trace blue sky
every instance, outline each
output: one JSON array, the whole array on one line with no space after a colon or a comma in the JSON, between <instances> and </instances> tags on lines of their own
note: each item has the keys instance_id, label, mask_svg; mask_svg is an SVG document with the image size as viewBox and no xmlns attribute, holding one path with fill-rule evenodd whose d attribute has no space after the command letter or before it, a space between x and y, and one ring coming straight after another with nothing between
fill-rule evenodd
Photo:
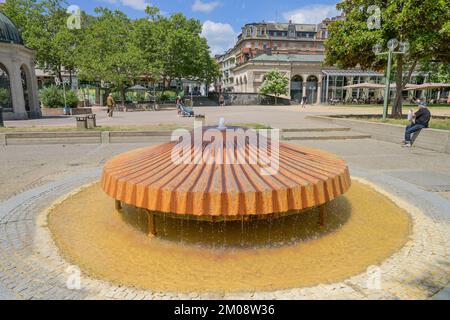
<instances>
[{"instance_id":1,"label":"blue sky","mask_svg":"<svg viewBox=\"0 0 450 320\"><path fill-rule=\"evenodd\" d=\"M204 25L203 34L208 40L213 53L220 53L232 46L241 27L246 23L263 21L277 21L281 22L291 20L301 23L319 23L324 17L336 15L335 6L338 0L303 0L299 1L285 0L67 0L70 5L77 5L83 10L91 14L96 6L103 6L113 9L118 8L133 18L145 16L144 10L147 4L158 6L164 14L169 14L182 11L186 16L199 19Z\"/></svg>"}]
</instances>

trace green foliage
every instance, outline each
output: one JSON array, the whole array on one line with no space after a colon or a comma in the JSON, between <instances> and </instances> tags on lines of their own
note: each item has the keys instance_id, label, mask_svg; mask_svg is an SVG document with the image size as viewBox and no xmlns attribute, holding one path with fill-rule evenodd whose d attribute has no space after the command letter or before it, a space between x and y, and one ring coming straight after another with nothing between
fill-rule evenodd
<instances>
[{"instance_id":1,"label":"green foliage","mask_svg":"<svg viewBox=\"0 0 450 320\"><path fill-rule=\"evenodd\" d=\"M380 44L386 49L387 42L393 38L410 43L410 49L406 55L395 55L396 81L397 85L405 85L409 80L411 73L416 67L418 62L424 59L433 59L445 63L449 63L450 41L450 12L447 0L343 0L336 6L345 13L345 20L332 23L329 28L329 37L325 43L326 51L326 65L337 65L344 68L351 68L359 66L364 69L383 70L386 66L386 56L378 56L373 53L372 49L375 44ZM371 14L367 12L367 7L377 5L381 10L381 29L369 30L367 22ZM397 116L401 114L401 90L397 90L396 101L392 113ZM407 77L403 78L404 68L408 68Z\"/></svg>"},{"instance_id":2,"label":"green foliage","mask_svg":"<svg viewBox=\"0 0 450 320\"><path fill-rule=\"evenodd\" d=\"M75 51L80 39L82 30L69 30L67 27L67 20L70 14L66 13L65 1L59 0L6 0L1 9L16 25L21 32L22 36L27 47L37 51L36 60L37 64L42 70L49 71L61 79L61 71L63 66L72 73L75 69Z\"/></svg>"},{"instance_id":3,"label":"green foliage","mask_svg":"<svg viewBox=\"0 0 450 320\"><path fill-rule=\"evenodd\" d=\"M137 47L141 48L145 62L145 73L155 75L162 76L167 84L176 79L180 80L181 78L196 80L211 81L220 75L218 66L214 59L210 55L209 48L205 39L200 36L202 29L201 21L186 18L183 14L179 13L174 14L168 17L159 15L154 13L154 7L150 7L147 11L149 18L137 20L134 24L135 32L132 38Z\"/></svg>"},{"instance_id":4,"label":"green foliage","mask_svg":"<svg viewBox=\"0 0 450 320\"><path fill-rule=\"evenodd\" d=\"M64 107L64 93L62 89L54 85L47 87L40 90L39 94L40 100L45 107L52 108L60 108ZM79 100L77 95L74 91L70 90L66 90L66 100L67 106L73 108L77 107Z\"/></svg>"},{"instance_id":5,"label":"green foliage","mask_svg":"<svg viewBox=\"0 0 450 320\"><path fill-rule=\"evenodd\" d=\"M429 74L429 82L450 83L450 64L448 63L446 64L437 62L435 61L425 60L421 62L421 72L425 74Z\"/></svg>"},{"instance_id":6,"label":"green foliage","mask_svg":"<svg viewBox=\"0 0 450 320\"><path fill-rule=\"evenodd\" d=\"M102 8L97 8L95 12L99 15L94 17L84 31L82 39L77 51L79 72L78 74L81 80L94 81L102 81L109 84L113 88L121 92L122 102L125 97L125 89L134 82L138 78L142 71L142 67L145 62L142 57L142 51L129 40L129 35L132 28L132 21L123 13L119 11L112 11Z\"/></svg>"},{"instance_id":7,"label":"green foliage","mask_svg":"<svg viewBox=\"0 0 450 320\"><path fill-rule=\"evenodd\" d=\"M79 102L79 98L76 92L72 90L66 90L66 100L67 106L71 108L75 108L77 107Z\"/></svg>"},{"instance_id":8,"label":"green foliage","mask_svg":"<svg viewBox=\"0 0 450 320\"><path fill-rule=\"evenodd\" d=\"M287 94L289 82L289 79L278 70L272 70L266 74L266 77L260 89L260 93L265 94L271 94L277 97Z\"/></svg>"},{"instance_id":9,"label":"green foliage","mask_svg":"<svg viewBox=\"0 0 450 320\"><path fill-rule=\"evenodd\" d=\"M12 107L11 98L11 94L9 89L5 88L0 88L0 107L6 108L10 108Z\"/></svg>"},{"instance_id":10,"label":"green foliage","mask_svg":"<svg viewBox=\"0 0 450 320\"><path fill-rule=\"evenodd\" d=\"M161 97L163 101L169 100L173 100L177 97L177 93L174 91L170 90L166 90L162 93Z\"/></svg>"},{"instance_id":11,"label":"green foliage","mask_svg":"<svg viewBox=\"0 0 450 320\"><path fill-rule=\"evenodd\" d=\"M148 17L135 20L130 19L120 10L113 11L103 8L96 8L94 17L82 12L81 30L67 28L66 0L6 0L6 3L0 5L1 10L12 19L22 33L26 45L37 51L37 65L42 69L50 72L61 79L61 72L64 68L73 74L76 72L80 80L102 82L120 93L123 101L125 97L125 89L144 76L146 81L156 83L162 80L166 87L173 80L187 79L211 82L220 75L218 63L211 57L206 39L201 37L202 25L197 19L189 19L179 12L169 16L161 16L157 7L148 6L146 10Z\"/></svg>"}]
</instances>

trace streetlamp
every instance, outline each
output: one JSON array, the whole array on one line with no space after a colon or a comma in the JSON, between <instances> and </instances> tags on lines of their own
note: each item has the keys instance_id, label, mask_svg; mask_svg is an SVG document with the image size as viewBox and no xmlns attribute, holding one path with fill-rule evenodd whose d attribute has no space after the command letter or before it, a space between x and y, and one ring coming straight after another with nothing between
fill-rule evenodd
<instances>
[{"instance_id":1,"label":"streetlamp","mask_svg":"<svg viewBox=\"0 0 450 320\"><path fill-rule=\"evenodd\" d=\"M3 108L0 104L0 127L4 127L3 114Z\"/></svg>"},{"instance_id":2,"label":"streetlamp","mask_svg":"<svg viewBox=\"0 0 450 320\"><path fill-rule=\"evenodd\" d=\"M387 44L388 50L387 52L382 52L383 48L382 45L378 44L374 45L373 52L377 55L388 55L388 64L386 72L385 91L384 100L383 117L383 121L385 121L387 117L388 109L388 102L390 95L390 79L392 64L392 58L394 54L406 54L409 49L409 42L399 42L396 38L389 40ZM401 51L395 51L399 47ZM397 90L401 90L398 87Z\"/></svg>"},{"instance_id":3,"label":"streetlamp","mask_svg":"<svg viewBox=\"0 0 450 320\"><path fill-rule=\"evenodd\" d=\"M70 81L67 79L63 79L62 83L57 76L56 78L55 76L55 84L58 86L62 84L63 88L64 107L64 115L69 115L70 113L70 111L68 107L67 108L66 93L65 86L70 84Z\"/></svg>"}]
</instances>

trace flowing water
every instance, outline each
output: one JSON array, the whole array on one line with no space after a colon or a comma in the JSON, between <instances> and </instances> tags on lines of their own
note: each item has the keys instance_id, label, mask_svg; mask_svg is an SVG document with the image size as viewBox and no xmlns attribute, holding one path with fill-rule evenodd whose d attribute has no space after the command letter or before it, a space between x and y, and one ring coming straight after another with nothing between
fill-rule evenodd
<instances>
[{"instance_id":1,"label":"flowing water","mask_svg":"<svg viewBox=\"0 0 450 320\"><path fill-rule=\"evenodd\" d=\"M98 184L86 188L57 205L49 214L48 225L61 254L69 263L80 266L83 273L119 284L158 291L183 292L219 292L273 290L295 288L339 281L365 271L370 266L379 264L406 243L411 227L409 215L388 198L366 185L354 182L348 193L329 204L325 228L318 226L318 218L315 210L278 219L253 221L242 220L212 223L200 220L181 221L161 214L156 220L157 237L151 237L124 222L122 216L114 208L114 201L105 195Z\"/></svg>"},{"instance_id":2,"label":"flowing water","mask_svg":"<svg viewBox=\"0 0 450 320\"><path fill-rule=\"evenodd\" d=\"M154 213L157 238L180 243L215 248L240 248L273 247L281 246L319 237L340 227L346 222L350 215L350 205L345 197L338 201L334 201L326 205L327 218L325 226L319 226L319 209L315 208L307 210L289 212L281 215L271 216L238 217L233 220L209 221L196 216L185 216L169 215L161 213ZM119 213L124 221L145 234L149 234L147 211L129 206L124 204Z\"/></svg>"}]
</instances>

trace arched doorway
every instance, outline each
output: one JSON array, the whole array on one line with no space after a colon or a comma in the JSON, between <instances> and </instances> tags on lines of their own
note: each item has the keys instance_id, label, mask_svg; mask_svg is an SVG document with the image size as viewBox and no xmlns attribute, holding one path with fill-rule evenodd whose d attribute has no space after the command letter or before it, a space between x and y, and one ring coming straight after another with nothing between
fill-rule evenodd
<instances>
[{"instance_id":1,"label":"arched doorway","mask_svg":"<svg viewBox=\"0 0 450 320\"><path fill-rule=\"evenodd\" d=\"M247 80L247 76L245 74L244 77L244 91L242 92L246 93L248 89L247 86L247 82L248 84Z\"/></svg>"},{"instance_id":2,"label":"arched doorway","mask_svg":"<svg viewBox=\"0 0 450 320\"><path fill-rule=\"evenodd\" d=\"M309 76L307 79L306 85L306 89L307 103L309 104L313 104L317 102L317 101L318 80L316 76Z\"/></svg>"},{"instance_id":3,"label":"arched doorway","mask_svg":"<svg viewBox=\"0 0 450 320\"><path fill-rule=\"evenodd\" d=\"M291 80L291 93L290 91L291 100L296 102L299 103L301 102L302 95L303 79L301 76L297 75L295 75Z\"/></svg>"},{"instance_id":4,"label":"arched doorway","mask_svg":"<svg viewBox=\"0 0 450 320\"><path fill-rule=\"evenodd\" d=\"M0 63L0 105L4 110L5 111L13 111L10 82L9 74L6 68L3 64Z\"/></svg>"},{"instance_id":5,"label":"arched doorway","mask_svg":"<svg viewBox=\"0 0 450 320\"><path fill-rule=\"evenodd\" d=\"M25 66L21 66L20 71L21 80L23 92L25 107L26 113L27 111L29 118L30 116L31 109L30 106L30 102L29 85L30 81L29 80L29 74L27 71Z\"/></svg>"}]
</instances>

